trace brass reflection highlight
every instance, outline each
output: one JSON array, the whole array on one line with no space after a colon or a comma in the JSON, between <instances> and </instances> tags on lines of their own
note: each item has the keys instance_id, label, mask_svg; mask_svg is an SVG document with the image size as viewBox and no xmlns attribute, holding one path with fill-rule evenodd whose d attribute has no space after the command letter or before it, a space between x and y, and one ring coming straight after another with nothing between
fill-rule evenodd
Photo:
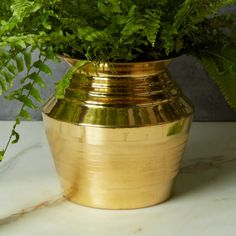
<instances>
[{"instance_id":1,"label":"brass reflection highlight","mask_svg":"<svg viewBox=\"0 0 236 236\"><path fill-rule=\"evenodd\" d=\"M80 204L92 207L114 209L129 209L150 206L164 201L170 196L173 183L178 172L179 166L187 138L193 112L193 107L190 102L182 93L170 76L166 69L171 60L142 63L101 63L97 65L90 63L83 67L74 77L67 91L64 99L58 100L51 98L43 108L46 131L51 148L57 171L60 177L65 197ZM69 58L65 58L70 64L74 64L76 60Z\"/></svg>"}]
</instances>

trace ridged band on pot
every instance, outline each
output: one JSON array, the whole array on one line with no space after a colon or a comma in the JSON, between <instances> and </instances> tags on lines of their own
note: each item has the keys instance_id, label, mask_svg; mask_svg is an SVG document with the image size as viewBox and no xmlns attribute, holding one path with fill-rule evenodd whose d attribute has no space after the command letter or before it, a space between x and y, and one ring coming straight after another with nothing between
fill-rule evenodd
<instances>
[{"instance_id":1,"label":"ridged band on pot","mask_svg":"<svg viewBox=\"0 0 236 236\"><path fill-rule=\"evenodd\" d=\"M74 75L69 87L66 91L65 98L58 100L53 97L44 106L43 113L47 135L58 173L60 177L65 197L80 204L92 207L114 209L127 209L144 207L157 204L164 201L170 196L173 183L178 171L184 148L186 143L193 112L193 107L190 102L182 93L170 76L166 67L172 60L159 61L140 63L88 63ZM71 65L76 64L76 59L64 58Z\"/></svg>"}]
</instances>

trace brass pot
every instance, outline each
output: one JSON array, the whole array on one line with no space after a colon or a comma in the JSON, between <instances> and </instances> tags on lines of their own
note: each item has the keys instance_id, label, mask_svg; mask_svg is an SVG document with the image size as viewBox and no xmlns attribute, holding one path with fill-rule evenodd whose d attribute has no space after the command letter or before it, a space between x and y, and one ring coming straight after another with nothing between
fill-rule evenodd
<instances>
[{"instance_id":1,"label":"brass pot","mask_svg":"<svg viewBox=\"0 0 236 236\"><path fill-rule=\"evenodd\" d=\"M178 172L180 162L186 144L193 113L193 107L190 102L182 93L167 71L166 67L172 60L153 61L155 62L133 63L101 63L97 65L91 63L87 64L75 74L69 87L66 91L65 98L58 100L51 98L44 107L43 114L48 139L56 166L66 198L72 201L83 205L97 208L118 209L126 209L139 208L157 204L162 202L169 198L174 180ZM64 58L70 64L76 63L76 59Z\"/></svg>"}]
</instances>

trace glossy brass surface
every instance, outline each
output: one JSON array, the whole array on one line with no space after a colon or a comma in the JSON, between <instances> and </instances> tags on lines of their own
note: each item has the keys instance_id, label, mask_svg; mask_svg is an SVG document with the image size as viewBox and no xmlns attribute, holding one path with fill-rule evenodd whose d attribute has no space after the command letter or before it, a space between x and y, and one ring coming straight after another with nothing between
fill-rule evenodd
<instances>
[{"instance_id":1,"label":"glossy brass surface","mask_svg":"<svg viewBox=\"0 0 236 236\"><path fill-rule=\"evenodd\" d=\"M63 100L50 99L43 110L46 131L58 173L60 177L65 197L80 204L97 208L120 209L129 209L149 206L165 201L170 195L175 176L178 172L179 165L186 142L193 112L193 108L190 102L181 92L166 70L166 66L170 63L170 60L143 63L102 63L98 65L88 64L74 76ZM75 59L65 58L71 64L75 63Z\"/></svg>"}]
</instances>

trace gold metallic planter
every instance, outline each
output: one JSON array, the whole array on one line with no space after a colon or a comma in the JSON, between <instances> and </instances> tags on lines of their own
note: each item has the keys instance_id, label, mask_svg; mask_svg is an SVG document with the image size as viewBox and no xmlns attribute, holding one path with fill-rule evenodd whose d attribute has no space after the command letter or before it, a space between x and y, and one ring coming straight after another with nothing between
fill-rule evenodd
<instances>
[{"instance_id":1,"label":"gold metallic planter","mask_svg":"<svg viewBox=\"0 0 236 236\"><path fill-rule=\"evenodd\" d=\"M65 197L77 203L92 207L114 209L129 209L149 206L165 201L170 195L174 179L178 172L179 166L187 138L193 112L193 108L188 99L184 96L166 71L166 67L171 60L142 63L102 63L97 66L91 63L86 65L74 76L63 100L50 99L43 109L46 131L58 173L60 177ZM66 58L67 63L74 64L77 60Z\"/></svg>"}]
</instances>

